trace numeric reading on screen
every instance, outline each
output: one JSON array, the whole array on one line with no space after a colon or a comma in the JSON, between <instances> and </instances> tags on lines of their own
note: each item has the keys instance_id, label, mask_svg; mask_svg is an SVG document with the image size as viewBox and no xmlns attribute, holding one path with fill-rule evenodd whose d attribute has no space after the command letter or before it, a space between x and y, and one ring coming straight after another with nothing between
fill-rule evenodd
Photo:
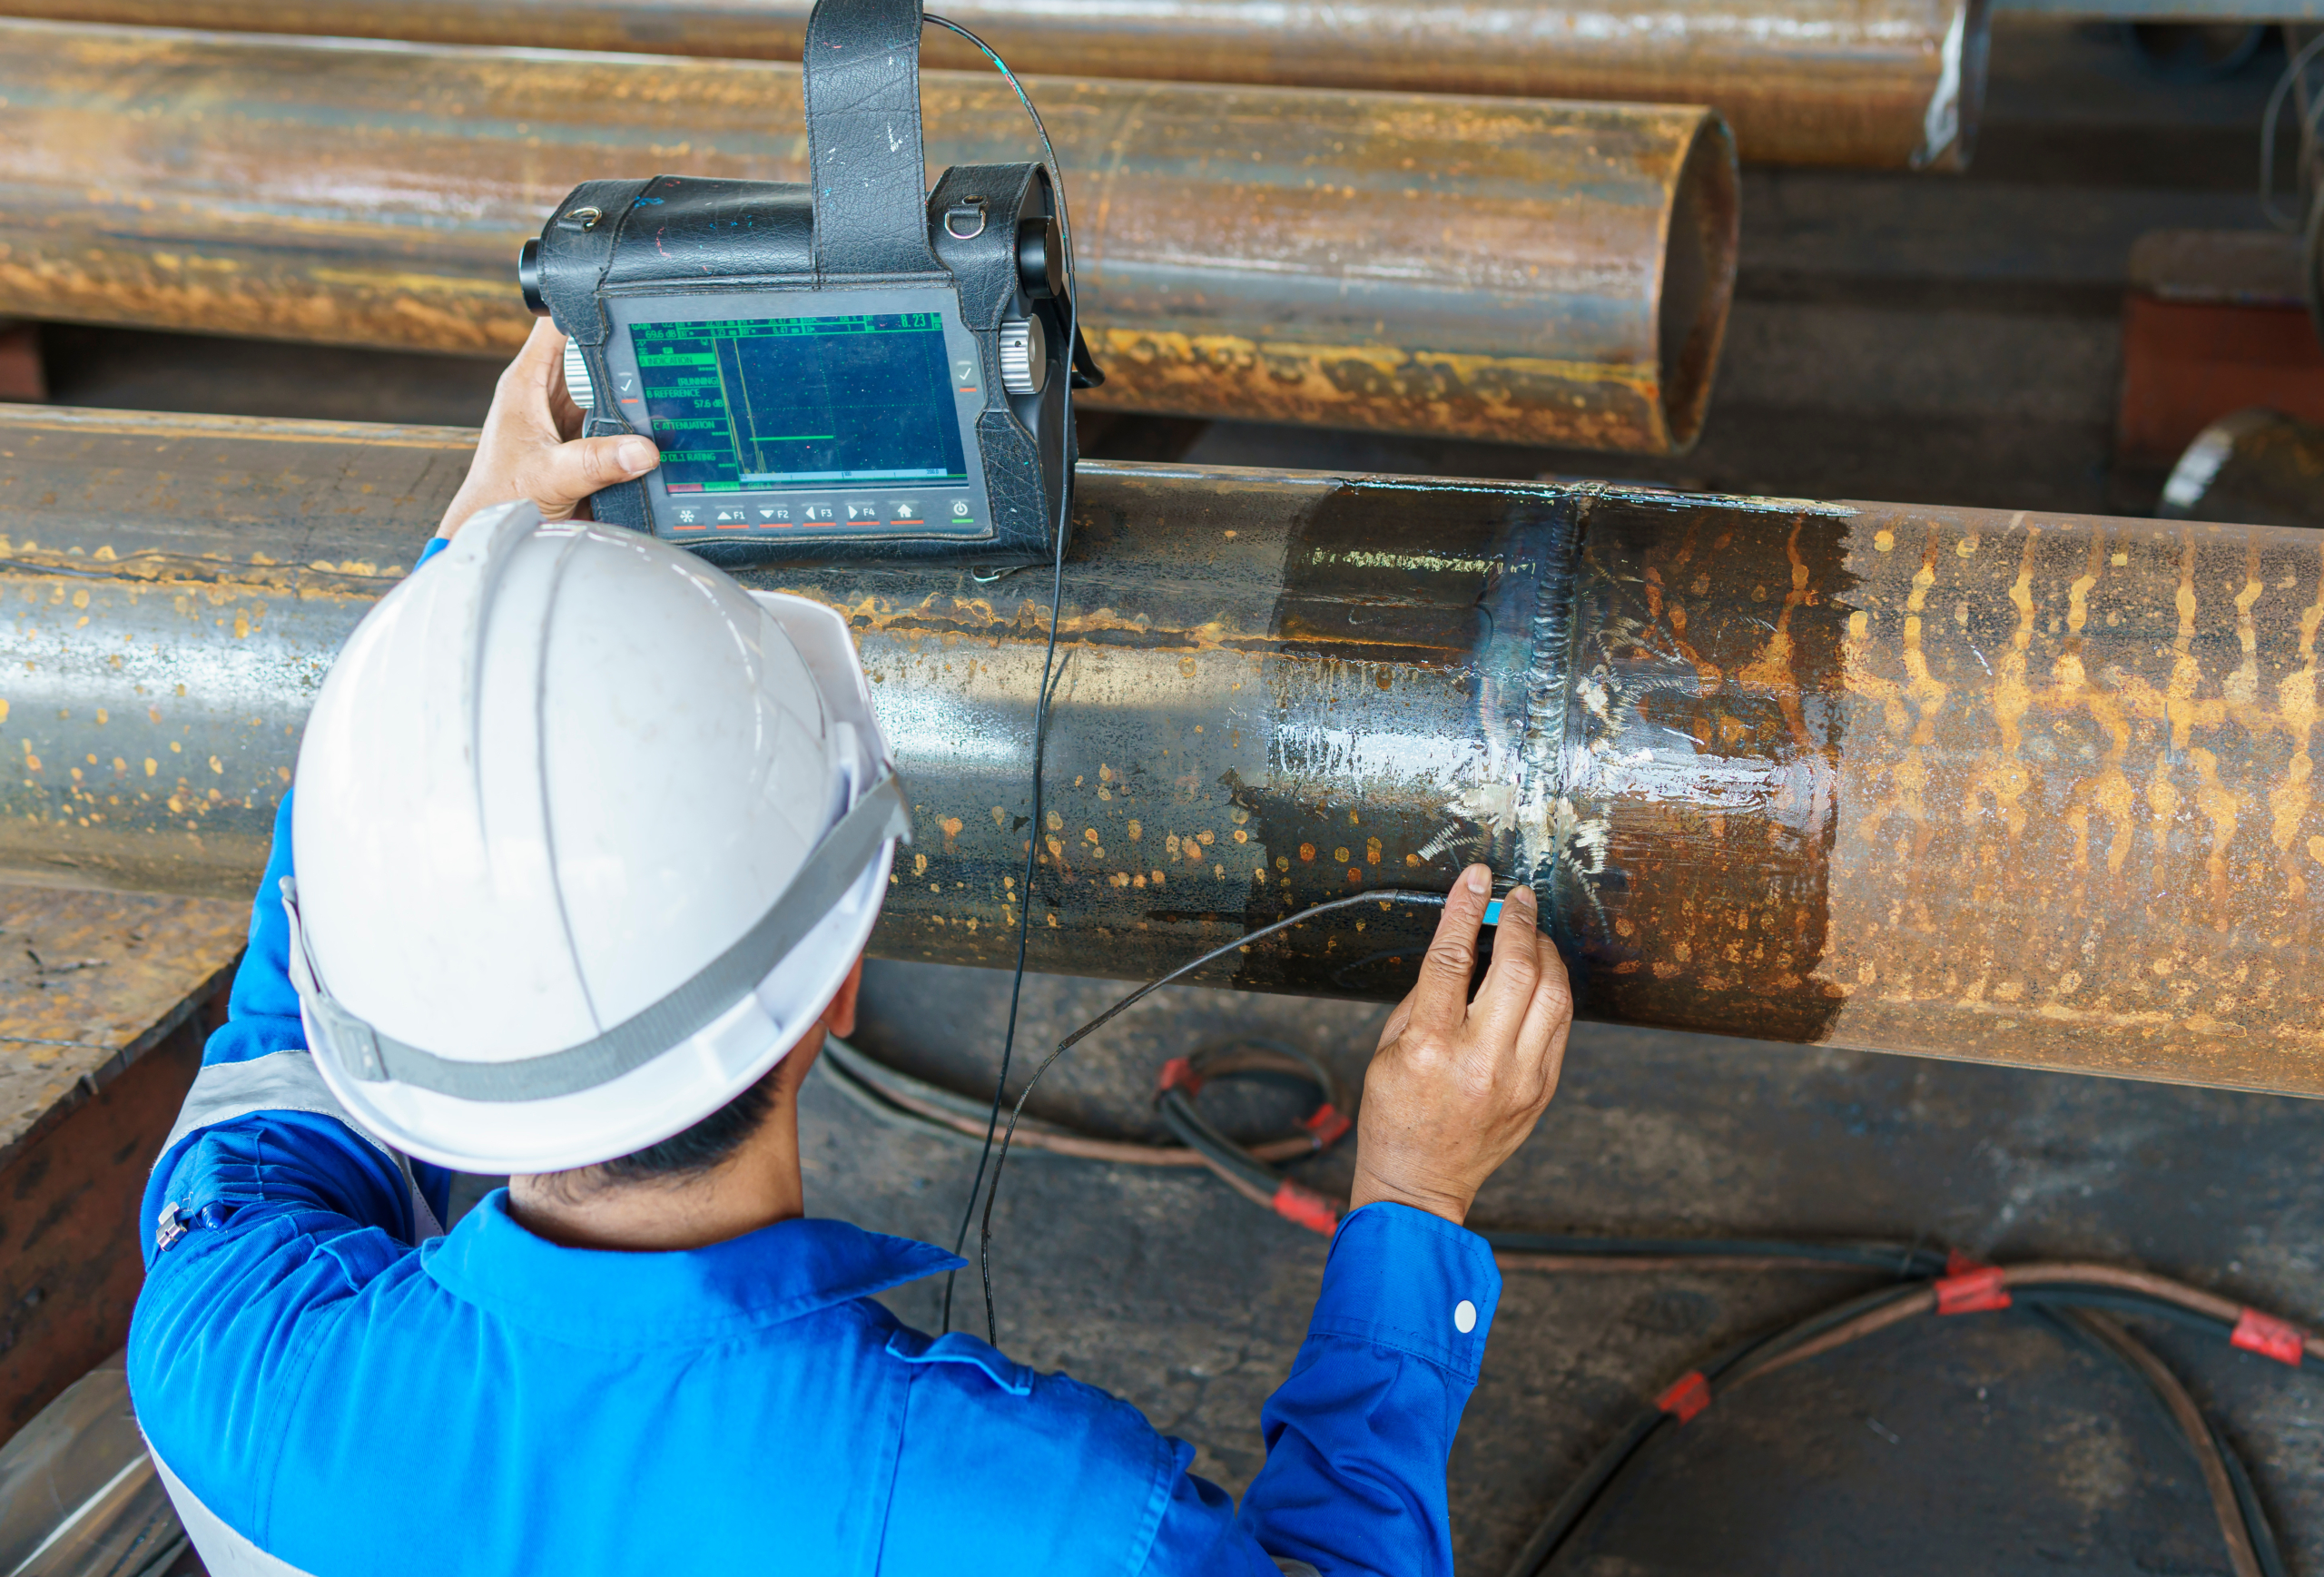
<instances>
[{"instance_id":1,"label":"numeric reading on screen","mask_svg":"<svg viewBox=\"0 0 2324 1577\"><path fill-rule=\"evenodd\" d=\"M933 312L636 324L630 329L646 411L664 458L659 476L675 506L690 496L813 493L832 498L884 499L904 490L961 488L968 481L953 376L942 319ZM949 500L941 509L909 510L915 525L932 516L955 527L980 526ZM803 526L836 517L837 508L796 518ZM793 524L788 508L782 522L750 520L753 525Z\"/></svg>"}]
</instances>

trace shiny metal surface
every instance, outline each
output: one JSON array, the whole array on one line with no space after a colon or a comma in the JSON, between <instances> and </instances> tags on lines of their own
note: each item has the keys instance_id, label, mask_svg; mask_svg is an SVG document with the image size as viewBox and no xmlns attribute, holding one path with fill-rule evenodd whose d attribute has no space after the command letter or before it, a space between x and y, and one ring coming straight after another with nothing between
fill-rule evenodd
<instances>
[{"instance_id":1,"label":"shiny metal surface","mask_svg":"<svg viewBox=\"0 0 2324 1577\"><path fill-rule=\"evenodd\" d=\"M1530 485L1091 464L1082 468L1043 826L1027 823L1028 723L1047 615L1035 575L983 586L947 569L792 572L772 580L848 614L915 803L918 833L873 945L883 955L1005 966L1025 843L1041 841L1030 961L1042 971L1146 977L1319 899L1389 885L1440 886L1474 857L1540 889L1568 947L1585 1013L1625 1022L2309 1094L2324 1093L2324 990L2310 961L2324 832L2310 787L2324 548L2298 530ZM0 417L0 606L7 606L0 749L21 764L0 793L0 863L128 884L234 894L254 879L307 703L338 639L409 562L459 477L465 433L24 409ZM1211 982L1359 998L1403 990L1423 928L1388 912L1286 932Z\"/></svg>"},{"instance_id":2,"label":"shiny metal surface","mask_svg":"<svg viewBox=\"0 0 2324 1577\"><path fill-rule=\"evenodd\" d=\"M1091 401L1130 409L1653 452L1687 448L1702 422L1731 293L1737 233L1736 169L1725 125L1702 110L1051 78L1032 84L1068 179L1087 331L1109 380ZM799 179L806 155L796 67L760 63L512 52L0 23L0 313L438 350L507 352L530 325L513 279L517 246L579 179L665 170L706 176ZM930 73L923 86L931 165L1023 159L1034 145L1016 97L990 74Z\"/></svg>"},{"instance_id":3,"label":"shiny metal surface","mask_svg":"<svg viewBox=\"0 0 2324 1577\"><path fill-rule=\"evenodd\" d=\"M941 10L989 40L1018 71L1118 77L1713 105L1733 124L1744 159L1757 163L1956 169L1966 163L1984 90L1987 28L1984 0L1353 0L1256 6L1240 0L1083 0L1062 5L1034 0L947 0ZM93 22L674 54L797 60L810 6L802 0L0 0L0 14ZM932 31L923 44L931 64L969 69L985 64L963 43Z\"/></svg>"}]
</instances>

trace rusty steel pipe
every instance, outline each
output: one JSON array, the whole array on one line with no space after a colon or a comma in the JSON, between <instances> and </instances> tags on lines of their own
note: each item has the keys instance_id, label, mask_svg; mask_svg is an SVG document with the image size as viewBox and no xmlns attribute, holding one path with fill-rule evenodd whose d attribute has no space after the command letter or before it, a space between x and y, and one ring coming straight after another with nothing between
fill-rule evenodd
<instances>
[{"instance_id":1,"label":"rusty steel pipe","mask_svg":"<svg viewBox=\"0 0 2324 1577\"><path fill-rule=\"evenodd\" d=\"M1036 0L948 0L940 9L987 38L1018 71L1113 77L1713 105L1732 123L1742 157L1755 163L1955 170L1966 165L1984 95L1988 45L1985 0L1339 0L1256 8L1237 0L1042 4ZM734 58L798 60L809 6L804 0L0 0L0 15L102 23ZM931 64L980 69L985 63L951 36L931 32L924 44Z\"/></svg>"},{"instance_id":2,"label":"rusty steel pipe","mask_svg":"<svg viewBox=\"0 0 2324 1577\"><path fill-rule=\"evenodd\" d=\"M2324 1094L2324 975L2312 957L2324 847L2312 764L2324 545L2301 530L1510 484L1092 464L1082 468L1042 827L1027 825L1029 724L1047 616L1038 576L985 586L942 567L763 574L848 614L914 802L918 830L874 944L885 955L1005 967L1026 841L1042 840L1030 957L1036 969L1147 978L1317 900L1390 885L1440 886L1473 857L1535 885L1571 958L1584 1012L1630 1023L2308 1094ZM0 415L1 865L86 881L239 895L255 879L308 703L344 633L410 562L462 473L468 433L20 409ZM1236 956L1208 983L1356 997L1394 995L1411 980L1424 923L1384 911L1315 923Z\"/></svg>"},{"instance_id":3,"label":"rusty steel pipe","mask_svg":"<svg viewBox=\"0 0 2324 1577\"><path fill-rule=\"evenodd\" d=\"M1732 290L1737 172L1724 124L1703 110L1052 79L1033 84L1069 182L1087 332L1109 380L1091 401L1129 409L1644 451L1684 449L1699 434ZM667 171L709 176L799 179L806 153L795 65L286 40L0 21L0 313L440 350L508 352L530 326L513 281L516 249L579 179ZM932 165L1022 159L1036 145L1014 94L991 74L929 74L923 90Z\"/></svg>"}]
</instances>

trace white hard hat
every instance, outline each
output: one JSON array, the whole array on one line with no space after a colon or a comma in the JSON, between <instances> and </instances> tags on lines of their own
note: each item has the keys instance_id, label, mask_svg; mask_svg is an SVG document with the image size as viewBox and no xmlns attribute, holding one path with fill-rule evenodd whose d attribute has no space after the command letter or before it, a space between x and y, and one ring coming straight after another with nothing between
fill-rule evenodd
<instances>
[{"instance_id":1,"label":"white hard hat","mask_svg":"<svg viewBox=\"0 0 2324 1577\"><path fill-rule=\"evenodd\" d=\"M639 533L581 522L544 524L528 503L474 516L441 557L382 598L345 644L312 709L300 754L292 830L291 967L310 1047L328 1086L358 1120L408 1154L467 1172L533 1173L598 1163L655 1143L710 1114L766 1072L822 1010L865 945L909 815L843 620L804 598L747 591L701 559Z\"/></svg>"}]
</instances>

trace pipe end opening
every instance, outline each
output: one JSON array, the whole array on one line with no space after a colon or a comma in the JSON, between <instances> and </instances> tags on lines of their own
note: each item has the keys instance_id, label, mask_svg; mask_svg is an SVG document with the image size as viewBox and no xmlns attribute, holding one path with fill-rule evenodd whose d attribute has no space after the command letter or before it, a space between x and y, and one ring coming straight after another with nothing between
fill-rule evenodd
<instances>
[{"instance_id":1,"label":"pipe end opening","mask_svg":"<svg viewBox=\"0 0 2324 1577\"><path fill-rule=\"evenodd\" d=\"M1699 438L1705 417L1733 294L1739 235L1739 179L1734 139L1724 119L1715 112L1706 112L1689 146L1676 183L1658 302L1658 366L1662 417L1671 453L1689 450Z\"/></svg>"},{"instance_id":2,"label":"pipe end opening","mask_svg":"<svg viewBox=\"0 0 2324 1577\"><path fill-rule=\"evenodd\" d=\"M1967 171L1973 156L1986 94L1991 26L1990 0L1960 0L1952 25L1942 42L1939 77L1925 115L1923 144L1910 162L1914 169L1955 173Z\"/></svg>"}]
</instances>

